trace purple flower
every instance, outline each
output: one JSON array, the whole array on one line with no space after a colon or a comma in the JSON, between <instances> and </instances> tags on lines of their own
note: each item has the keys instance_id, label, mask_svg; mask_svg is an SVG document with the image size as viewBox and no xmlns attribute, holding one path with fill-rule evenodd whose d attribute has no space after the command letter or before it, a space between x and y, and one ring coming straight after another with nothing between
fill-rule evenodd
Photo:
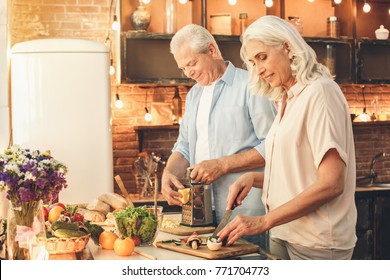
<instances>
[{"instance_id":1,"label":"purple flower","mask_svg":"<svg viewBox=\"0 0 390 280\"><path fill-rule=\"evenodd\" d=\"M12 146L4 151L0 156L0 190L7 190L7 198L13 202L16 206L23 202L43 200L44 203L48 203L57 198L60 191L67 187L67 182L64 176L68 171L65 165L51 157L49 153L36 150L24 149L19 146Z\"/></svg>"}]
</instances>

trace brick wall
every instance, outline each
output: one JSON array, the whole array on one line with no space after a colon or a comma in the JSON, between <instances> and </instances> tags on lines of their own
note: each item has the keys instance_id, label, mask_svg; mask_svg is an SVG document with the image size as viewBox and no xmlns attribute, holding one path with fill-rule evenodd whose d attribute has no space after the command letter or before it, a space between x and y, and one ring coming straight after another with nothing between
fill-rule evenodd
<instances>
[{"instance_id":1,"label":"brick wall","mask_svg":"<svg viewBox=\"0 0 390 280\"><path fill-rule=\"evenodd\" d=\"M377 180L381 182L390 181L390 121L386 124L376 124L372 123L364 124L354 124L354 132L357 168L357 176L364 176L369 174L369 170L371 158L376 154L380 152L385 152L387 157L379 159L375 165L375 169L378 174ZM390 116L390 85L365 85L364 94L366 101L367 113L370 114L376 113L377 116L386 113ZM341 88L347 99L352 113L358 114L362 112L364 106L362 90L362 85L356 84L351 85L341 85ZM375 112L374 100L378 100L377 112Z\"/></svg>"},{"instance_id":2,"label":"brick wall","mask_svg":"<svg viewBox=\"0 0 390 280\"><path fill-rule=\"evenodd\" d=\"M111 0L8 0L10 11L9 21L11 46L16 43L27 40L58 37L69 37L95 40L104 42L110 27L109 10ZM130 192L134 191L134 183L131 171L131 165L138 155L138 139L133 127L148 124L144 119L145 104L151 111L152 107L168 109L174 92L172 87L167 87L144 85L122 85L112 87L112 101L115 101L115 96L117 92L124 103L123 109L112 108L112 128L114 156L114 174L120 174L127 188ZM390 125L362 126L354 126L355 134L358 176L367 174L371 157L378 152L384 151L390 155ZM163 153L167 156L176 138L177 134L171 131L154 132L145 134L144 149ZM365 89L368 109L371 113L371 101L377 97L383 111L390 112L390 86L368 85ZM360 85L342 85L342 89L345 94L352 109L358 112L362 110L363 105ZM377 162L376 167L380 181L390 181L390 156ZM180 93L184 101L188 87L180 87ZM152 124L170 122L165 118L155 119ZM115 183L115 192L120 192Z\"/></svg>"}]
</instances>

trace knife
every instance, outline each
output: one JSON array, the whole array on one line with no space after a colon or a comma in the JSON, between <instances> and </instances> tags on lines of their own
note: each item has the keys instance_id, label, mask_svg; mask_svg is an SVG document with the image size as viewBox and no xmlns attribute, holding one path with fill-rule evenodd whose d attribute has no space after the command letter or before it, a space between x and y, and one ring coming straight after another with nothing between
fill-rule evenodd
<instances>
[{"instance_id":1,"label":"knife","mask_svg":"<svg viewBox=\"0 0 390 280\"><path fill-rule=\"evenodd\" d=\"M224 228L228 221L232 213L232 210L227 210L222 219L213 233L211 237L213 238L217 238L218 236L217 237L218 232L222 230Z\"/></svg>"}]
</instances>

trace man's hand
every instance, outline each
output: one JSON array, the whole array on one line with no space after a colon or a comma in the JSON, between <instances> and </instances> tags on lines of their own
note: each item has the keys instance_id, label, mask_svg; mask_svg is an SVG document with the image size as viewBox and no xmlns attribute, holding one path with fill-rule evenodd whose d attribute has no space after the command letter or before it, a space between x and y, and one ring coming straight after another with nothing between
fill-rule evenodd
<instances>
[{"instance_id":1,"label":"man's hand","mask_svg":"<svg viewBox=\"0 0 390 280\"><path fill-rule=\"evenodd\" d=\"M177 205L182 206L182 204L180 200L179 200L182 196L183 195L173 189L176 189L174 188L180 189L184 188L184 187L177 177L170 173L166 171L165 171L162 178L162 193L164 197L169 205Z\"/></svg>"},{"instance_id":2,"label":"man's hand","mask_svg":"<svg viewBox=\"0 0 390 280\"><path fill-rule=\"evenodd\" d=\"M192 170L190 176L193 181L198 182L206 184L210 184L217 180L218 179L227 172L224 171L224 169L223 160L219 159L215 159L211 160L206 160L199 163L190 168L192 168Z\"/></svg>"}]
</instances>

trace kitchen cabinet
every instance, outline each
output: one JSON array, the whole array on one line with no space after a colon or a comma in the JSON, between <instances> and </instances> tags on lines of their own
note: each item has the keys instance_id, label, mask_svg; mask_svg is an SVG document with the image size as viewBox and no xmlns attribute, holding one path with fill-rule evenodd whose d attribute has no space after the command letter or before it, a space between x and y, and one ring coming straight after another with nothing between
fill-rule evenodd
<instances>
[{"instance_id":1,"label":"kitchen cabinet","mask_svg":"<svg viewBox=\"0 0 390 280\"><path fill-rule=\"evenodd\" d=\"M305 37L305 41L313 48L316 53L318 61L328 67L332 75L334 75L336 82L341 83L354 83L355 79L355 62L354 58L355 54L355 43L353 39L343 38L333 38L311 37Z\"/></svg>"},{"instance_id":2,"label":"kitchen cabinet","mask_svg":"<svg viewBox=\"0 0 390 280\"><path fill-rule=\"evenodd\" d=\"M121 59L122 71L122 83L132 83L137 84L150 83L170 85L185 84L194 85L194 81L186 77L178 67L170 51L169 45L173 35L169 34L142 32L134 32L130 31L122 34L122 55ZM240 51L241 43L238 36L234 36L214 35L225 60L229 60L237 67L242 68L243 64L240 57Z\"/></svg>"},{"instance_id":3,"label":"kitchen cabinet","mask_svg":"<svg viewBox=\"0 0 390 280\"><path fill-rule=\"evenodd\" d=\"M390 260L390 223L389 219L390 215L390 189L377 190L357 191L355 197L358 214L356 229L358 239L352 259L369 260L369 259L380 260Z\"/></svg>"},{"instance_id":4,"label":"kitchen cabinet","mask_svg":"<svg viewBox=\"0 0 390 280\"><path fill-rule=\"evenodd\" d=\"M169 44L173 34L150 33L146 32L141 33L129 31L122 34L122 83L132 83L139 84L146 83L165 84L169 85L176 84L194 84L193 80L186 78L182 72L178 67L172 55L169 50ZM342 83L353 83L355 80L355 44L354 40L344 38L340 39L336 38L305 37L306 42L316 51L319 61L331 68L334 73L337 82ZM243 63L240 57L240 52L241 44L239 36L214 35L219 46L224 59L232 62L236 67L243 68Z\"/></svg>"},{"instance_id":5,"label":"kitchen cabinet","mask_svg":"<svg viewBox=\"0 0 390 280\"><path fill-rule=\"evenodd\" d=\"M356 42L356 53L357 75L357 83L370 83L374 84L379 83L390 83L390 40L380 40L358 39Z\"/></svg>"}]
</instances>

